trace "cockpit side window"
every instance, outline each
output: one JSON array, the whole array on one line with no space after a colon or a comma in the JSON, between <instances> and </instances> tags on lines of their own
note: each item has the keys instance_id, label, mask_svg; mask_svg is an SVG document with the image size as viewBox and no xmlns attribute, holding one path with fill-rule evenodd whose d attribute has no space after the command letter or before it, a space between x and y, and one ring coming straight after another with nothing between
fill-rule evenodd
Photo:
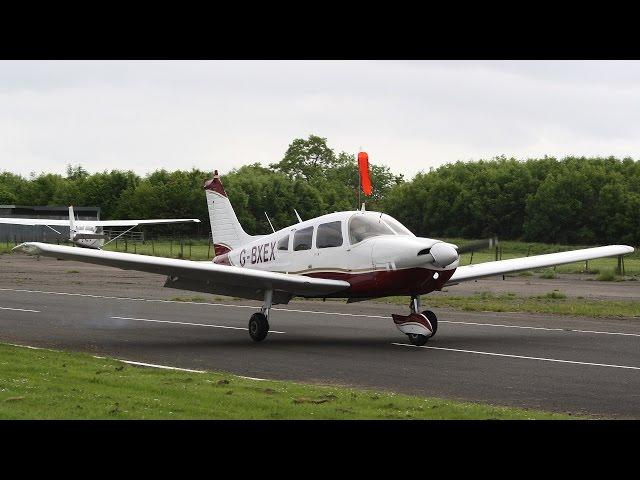
<instances>
[{"instance_id":1,"label":"cockpit side window","mask_svg":"<svg viewBox=\"0 0 640 480\"><path fill-rule=\"evenodd\" d=\"M306 228L296 231L294 235L293 244L293 250L296 251L305 250L309 250L311 247L313 230L313 226L311 226Z\"/></svg>"},{"instance_id":2,"label":"cockpit side window","mask_svg":"<svg viewBox=\"0 0 640 480\"><path fill-rule=\"evenodd\" d=\"M340 221L319 224L316 237L316 247L320 248L337 247L343 245L343 239L341 225Z\"/></svg>"},{"instance_id":3,"label":"cockpit side window","mask_svg":"<svg viewBox=\"0 0 640 480\"><path fill-rule=\"evenodd\" d=\"M277 246L277 250L284 250L284 251L288 250L289 238L289 234L278 241Z\"/></svg>"},{"instance_id":4,"label":"cockpit side window","mask_svg":"<svg viewBox=\"0 0 640 480\"><path fill-rule=\"evenodd\" d=\"M355 214L349 221L349 238L352 245L360 242L367 238L383 235L395 235L395 232L387 225L383 222L380 216Z\"/></svg>"}]
</instances>

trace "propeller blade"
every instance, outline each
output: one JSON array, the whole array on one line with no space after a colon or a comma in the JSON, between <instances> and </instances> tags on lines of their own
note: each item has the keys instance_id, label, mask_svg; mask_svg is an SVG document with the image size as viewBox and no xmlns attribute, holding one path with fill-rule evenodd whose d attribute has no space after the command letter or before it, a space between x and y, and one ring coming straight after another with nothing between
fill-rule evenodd
<instances>
[{"instance_id":1,"label":"propeller blade","mask_svg":"<svg viewBox=\"0 0 640 480\"><path fill-rule=\"evenodd\" d=\"M471 242L457 249L459 255L460 254L469 253L475 251L482 250L490 248L494 248L498 243L498 237L492 237L492 238Z\"/></svg>"}]
</instances>

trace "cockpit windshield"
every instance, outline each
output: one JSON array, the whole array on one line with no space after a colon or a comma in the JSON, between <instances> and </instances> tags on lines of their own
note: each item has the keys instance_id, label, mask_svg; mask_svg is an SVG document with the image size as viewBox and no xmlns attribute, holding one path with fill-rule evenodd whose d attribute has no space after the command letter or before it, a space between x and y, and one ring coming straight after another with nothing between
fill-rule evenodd
<instances>
[{"instance_id":1,"label":"cockpit windshield","mask_svg":"<svg viewBox=\"0 0 640 480\"><path fill-rule=\"evenodd\" d=\"M382 217L383 221L390 227L399 235L404 235L415 236L414 234L398 221L389 215L383 214Z\"/></svg>"},{"instance_id":2,"label":"cockpit windshield","mask_svg":"<svg viewBox=\"0 0 640 480\"><path fill-rule=\"evenodd\" d=\"M382 219L378 213L378 215L360 214L354 214L349 221L349 234L350 242L352 245L360 242L367 238L383 235L395 235L395 233Z\"/></svg>"}]
</instances>

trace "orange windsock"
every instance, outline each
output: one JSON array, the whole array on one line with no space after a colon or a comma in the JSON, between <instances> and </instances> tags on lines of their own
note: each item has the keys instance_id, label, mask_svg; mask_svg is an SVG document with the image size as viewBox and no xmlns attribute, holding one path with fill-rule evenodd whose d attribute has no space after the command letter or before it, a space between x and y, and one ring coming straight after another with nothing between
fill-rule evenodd
<instances>
[{"instance_id":1,"label":"orange windsock","mask_svg":"<svg viewBox=\"0 0 640 480\"><path fill-rule=\"evenodd\" d=\"M361 182L362 189L365 195L369 196L372 192L372 189L370 177L368 155L366 152L358 152L358 165Z\"/></svg>"}]
</instances>

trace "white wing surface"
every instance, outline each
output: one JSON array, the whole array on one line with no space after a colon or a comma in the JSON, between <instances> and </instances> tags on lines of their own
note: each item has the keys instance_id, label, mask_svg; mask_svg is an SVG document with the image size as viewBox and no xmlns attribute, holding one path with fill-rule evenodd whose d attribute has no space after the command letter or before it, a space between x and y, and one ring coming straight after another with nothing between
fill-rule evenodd
<instances>
[{"instance_id":1,"label":"white wing surface","mask_svg":"<svg viewBox=\"0 0 640 480\"><path fill-rule=\"evenodd\" d=\"M211 262L203 262L98 250L92 250L35 242L27 242L19 245L13 249L33 254L108 266L124 269L141 271L205 282L209 282L220 285L245 289L268 289L279 290L301 296L317 296L328 295L348 288L350 284L344 281L314 278L299 275L260 271L232 266L218 265Z\"/></svg>"},{"instance_id":2,"label":"white wing surface","mask_svg":"<svg viewBox=\"0 0 640 480\"><path fill-rule=\"evenodd\" d=\"M570 263L606 257L610 257L632 253L635 248L625 245L612 245L606 246L541 255L489 262L458 267L453 275L447 283L448 285L490 276Z\"/></svg>"},{"instance_id":3,"label":"white wing surface","mask_svg":"<svg viewBox=\"0 0 640 480\"><path fill-rule=\"evenodd\" d=\"M132 226L148 224L159 224L182 223L200 223L200 219L152 219L150 220L117 220L95 221L86 221L86 223L90 225L101 226ZM83 221L79 221L76 223L83 223Z\"/></svg>"},{"instance_id":4,"label":"white wing surface","mask_svg":"<svg viewBox=\"0 0 640 480\"><path fill-rule=\"evenodd\" d=\"M101 226L133 226L145 224L159 224L182 223L199 223L200 219L163 219L137 220L108 220L104 221L92 220L75 220L76 226L81 227L82 225ZM31 226L39 225L62 226L70 226L70 221L62 219L40 219L18 218L0 218L0 224L30 225Z\"/></svg>"},{"instance_id":5,"label":"white wing surface","mask_svg":"<svg viewBox=\"0 0 640 480\"><path fill-rule=\"evenodd\" d=\"M70 224L69 220L43 219L16 218L15 218L0 218L0 224L28 225L29 226L43 225L58 226L69 226Z\"/></svg>"}]
</instances>

